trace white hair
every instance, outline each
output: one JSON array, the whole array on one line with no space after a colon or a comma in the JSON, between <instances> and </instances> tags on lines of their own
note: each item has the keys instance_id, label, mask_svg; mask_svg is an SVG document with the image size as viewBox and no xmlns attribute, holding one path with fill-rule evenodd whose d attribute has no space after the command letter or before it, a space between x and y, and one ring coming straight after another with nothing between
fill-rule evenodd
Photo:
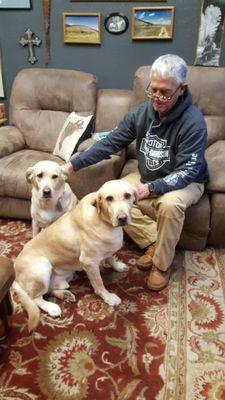
<instances>
[{"instance_id":1,"label":"white hair","mask_svg":"<svg viewBox=\"0 0 225 400\"><path fill-rule=\"evenodd\" d=\"M180 57L176 55L171 54L167 54L161 56L155 60L152 66L150 76L154 73L161 77L169 77L174 79L178 84L182 84L185 83L187 75L187 65L185 61Z\"/></svg>"}]
</instances>

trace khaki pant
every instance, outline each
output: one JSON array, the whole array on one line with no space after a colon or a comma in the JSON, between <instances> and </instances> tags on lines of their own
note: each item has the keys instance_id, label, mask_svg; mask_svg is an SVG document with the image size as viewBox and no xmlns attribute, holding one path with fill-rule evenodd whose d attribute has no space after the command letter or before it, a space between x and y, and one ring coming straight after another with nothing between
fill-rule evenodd
<instances>
[{"instance_id":1,"label":"khaki pant","mask_svg":"<svg viewBox=\"0 0 225 400\"><path fill-rule=\"evenodd\" d=\"M198 202L204 191L204 184L196 183L192 183L183 189L182 189L169 192L157 197L154 197L145 199L149 204L154 210L157 222L156 222L148 216L142 213L142 212L138 205L132 208L132 219L131 224L124 228L125 231L140 248L144 248L150 245L151 243L156 242L153 258L153 262L156 267L163 271L166 271L172 263L175 253L175 249L180 237L185 217L185 209ZM140 174L138 173L132 173L122 178L135 186L140 183Z\"/></svg>"}]
</instances>

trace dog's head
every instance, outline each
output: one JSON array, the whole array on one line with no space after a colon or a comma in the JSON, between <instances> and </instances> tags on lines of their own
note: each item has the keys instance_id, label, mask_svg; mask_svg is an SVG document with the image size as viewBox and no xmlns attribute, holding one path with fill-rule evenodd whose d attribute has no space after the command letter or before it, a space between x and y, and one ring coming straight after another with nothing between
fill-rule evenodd
<instances>
[{"instance_id":1,"label":"dog's head","mask_svg":"<svg viewBox=\"0 0 225 400\"><path fill-rule=\"evenodd\" d=\"M123 226L129 224L131 220L131 209L133 204L137 202L137 193L134 187L130 184L122 180L112 180L107 182L98 190L97 194L97 198L95 201L95 205L100 216L103 219L115 227L119 226Z\"/></svg>"},{"instance_id":2,"label":"dog's head","mask_svg":"<svg viewBox=\"0 0 225 400\"><path fill-rule=\"evenodd\" d=\"M67 176L62 170L60 166L55 162L45 160L47 161L40 161L36 163L33 167L28 168L26 174L26 178L28 182L32 185L39 198L52 198L56 192L60 191L64 186Z\"/></svg>"}]
</instances>

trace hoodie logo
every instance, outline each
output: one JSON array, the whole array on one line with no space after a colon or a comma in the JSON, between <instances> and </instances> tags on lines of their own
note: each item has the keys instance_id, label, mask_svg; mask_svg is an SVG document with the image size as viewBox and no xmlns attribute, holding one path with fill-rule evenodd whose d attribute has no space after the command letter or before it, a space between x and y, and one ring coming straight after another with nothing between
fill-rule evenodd
<instances>
[{"instance_id":1,"label":"hoodie logo","mask_svg":"<svg viewBox=\"0 0 225 400\"><path fill-rule=\"evenodd\" d=\"M170 146L167 146L167 140L159 138L157 135L151 135L147 141L146 138L143 138L141 143L140 150L145 155L145 159L146 165L149 170L156 170L161 168L165 163L170 161Z\"/></svg>"}]
</instances>

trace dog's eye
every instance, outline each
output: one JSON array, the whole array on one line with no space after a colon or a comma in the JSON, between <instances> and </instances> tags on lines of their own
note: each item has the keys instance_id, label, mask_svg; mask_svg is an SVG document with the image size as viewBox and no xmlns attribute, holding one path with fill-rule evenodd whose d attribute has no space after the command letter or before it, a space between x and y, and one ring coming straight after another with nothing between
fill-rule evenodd
<instances>
[{"instance_id":1,"label":"dog's eye","mask_svg":"<svg viewBox=\"0 0 225 400\"><path fill-rule=\"evenodd\" d=\"M124 195L124 199L129 200L131 198L131 194L129 193L125 193Z\"/></svg>"},{"instance_id":2,"label":"dog's eye","mask_svg":"<svg viewBox=\"0 0 225 400\"><path fill-rule=\"evenodd\" d=\"M107 196L106 199L108 202L112 202L113 200L113 196Z\"/></svg>"},{"instance_id":3,"label":"dog's eye","mask_svg":"<svg viewBox=\"0 0 225 400\"><path fill-rule=\"evenodd\" d=\"M42 178L43 177L43 173L42 172L38 174L37 175L38 178Z\"/></svg>"},{"instance_id":4,"label":"dog's eye","mask_svg":"<svg viewBox=\"0 0 225 400\"><path fill-rule=\"evenodd\" d=\"M58 177L57 173L56 175L55 173L53 176L52 174L52 179L57 179Z\"/></svg>"}]
</instances>

